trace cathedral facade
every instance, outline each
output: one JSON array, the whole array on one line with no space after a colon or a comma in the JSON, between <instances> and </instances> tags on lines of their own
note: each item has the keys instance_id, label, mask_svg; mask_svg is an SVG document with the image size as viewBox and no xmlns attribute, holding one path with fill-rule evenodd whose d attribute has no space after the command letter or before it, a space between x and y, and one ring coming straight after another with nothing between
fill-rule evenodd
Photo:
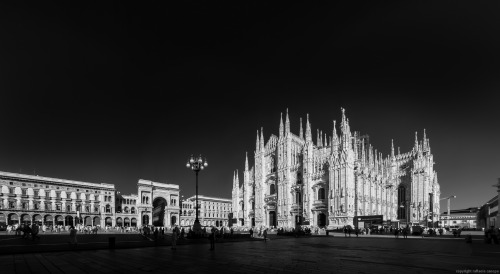
<instances>
[{"instance_id":1,"label":"cathedral facade","mask_svg":"<svg viewBox=\"0 0 500 274\"><path fill-rule=\"evenodd\" d=\"M385 157L370 145L368 136L351 130L343 108L340 126L334 120L331 137L318 130L316 143L313 142L311 127L308 115L304 135L301 118L299 136L290 132L290 123L287 110L285 122L280 118L279 136L272 134L266 142L262 129L257 131L256 148L254 155L254 165L249 168L248 153L246 157L242 183L237 170L234 174L232 196L233 221L238 226L294 227L298 225L312 225L329 228L358 225L357 221L368 216L381 216L386 223L407 223L429 225L439 220L440 204L440 188L429 143L424 130L423 139L419 141L416 132L414 146L411 151L402 154L394 151L394 143L391 144L391 153Z\"/></svg>"}]
</instances>

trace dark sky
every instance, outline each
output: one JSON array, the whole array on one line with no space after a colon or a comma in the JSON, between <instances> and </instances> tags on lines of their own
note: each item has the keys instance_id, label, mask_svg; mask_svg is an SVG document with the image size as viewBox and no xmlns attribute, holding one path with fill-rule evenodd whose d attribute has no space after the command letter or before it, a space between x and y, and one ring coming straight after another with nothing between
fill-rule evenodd
<instances>
[{"instance_id":1,"label":"dark sky","mask_svg":"<svg viewBox=\"0 0 500 274\"><path fill-rule=\"evenodd\" d=\"M136 183L139 178L178 184L184 196L192 196L195 190L195 175L184 166L191 153L207 155L210 167L200 174L199 194L230 198L233 170L244 168L245 151L254 154L256 129L263 127L266 140L271 133L278 134L280 113L289 109L292 131L298 134L299 118L309 113L313 132L318 128L331 134L333 119L340 120L340 107L345 108L353 130L368 134L373 145L387 156L392 138L404 153L412 148L415 130L421 138L424 127L430 140L443 196L458 195L452 202L452 209L478 206L497 194L492 186L500 175L499 85L500 81L500 30L499 3L493 1L486 4L455 1L404 3L400 1L320 5L283 2L270 4L238 1L146 1L134 5L103 3L74 4L63 1L25 4L18 0L9 6L0 3L0 170L92 182L112 183L123 193L137 193Z\"/></svg>"}]
</instances>

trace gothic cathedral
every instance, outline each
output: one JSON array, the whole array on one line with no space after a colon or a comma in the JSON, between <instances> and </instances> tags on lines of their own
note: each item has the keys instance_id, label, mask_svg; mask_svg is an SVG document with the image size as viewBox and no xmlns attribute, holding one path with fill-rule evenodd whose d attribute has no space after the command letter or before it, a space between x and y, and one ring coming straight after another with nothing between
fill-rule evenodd
<instances>
[{"instance_id":1,"label":"gothic cathedral","mask_svg":"<svg viewBox=\"0 0 500 274\"><path fill-rule=\"evenodd\" d=\"M308 114L304 137L301 118L300 123L300 132L298 136L290 132L290 123L287 109L285 124L280 118L279 136L273 135L265 142L263 130L257 132L256 149L254 155L254 166L249 168L247 153L246 157L243 183L240 184L239 175L236 170L233 179L232 202L233 214L237 226L295 227L297 225L311 225L330 228L342 227L346 225L355 225L355 217L381 215L386 224L411 222L426 225L439 219L440 205L440 190L429 143L424 130L423 139L419 141L415 132L415 143L412 150L403 154L395 153L393 142L391 146L391 154L385 157L371 146L367 135L361 135L358 131L351 132L349 122L345 115L345 110L341 108L342 114L338 135L336 122L333 121L332 136L327 136L318 130L317 141L313 143Z\"/></svg>"}]
</instances>

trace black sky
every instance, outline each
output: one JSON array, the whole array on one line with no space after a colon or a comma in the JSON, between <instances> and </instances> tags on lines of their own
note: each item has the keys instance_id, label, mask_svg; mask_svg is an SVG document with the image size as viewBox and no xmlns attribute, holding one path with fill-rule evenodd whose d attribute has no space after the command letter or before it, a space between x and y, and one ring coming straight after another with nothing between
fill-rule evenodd
<instances>
[{"instance_id":1,"label":"black sky","mask_svg":"<svg viewBox=\"0 0 500 274\"><path fill-rule=\"evenodd\" d=\"M0 4L0 124L0 170L93 182L113 183L123 193L136 193L136 182L140 178L179 184L185 196L194 195L194 174L183 166L191 153L207 155L210 166L200 175L200 194L230 198L233 169L243 170L245 151L253 155L256 130L263 126L266 138L278 132L280 112L290 111L292 131L298 134L298 121L309 113L314 133L318 128L331 134L332 120L340 118L340 107L345 107L353 129L369 134L372 144L386 155L392 138L403 153L411 149L416 130L421 137L424 127L430 140L443 197L454 194L459 197L452 202L452 209L481 205L496 194L492 186L500 175L498 91L500 80L500 29L499 4L495 2L440 1L424 3L377 2L348 4L272 3L217 1L143 1L134 4L89 3L78 5L64 1L54 2Z\"/></svg>"}]
</instances>

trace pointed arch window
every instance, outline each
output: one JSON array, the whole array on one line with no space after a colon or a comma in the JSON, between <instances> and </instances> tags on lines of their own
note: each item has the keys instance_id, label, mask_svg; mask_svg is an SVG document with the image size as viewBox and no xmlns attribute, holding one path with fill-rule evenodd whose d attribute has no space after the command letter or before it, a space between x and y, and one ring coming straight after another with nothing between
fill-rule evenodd
<instances>
[{"instance_id":1,"label":"pointed arch window","mask_svg":"<svg viewBox=\"0 0 500 274\"><path fill-rule=\"evenodd\" d=\"M319 188L318 191L318 200L322 200L325 199L325 190L322 186L322 188Z\"/></svg>"},{"instance_id":2,"label":"pointed arch window","mask_svg":"<svg viewBox=\"0 0 500 274\"><path fill-rule=\"evenodd\" d=\"M276 193L275 184L271 184L270 187L270 192L269 190L270 195L272 195Z\"/></svg>"}]
</instances>

